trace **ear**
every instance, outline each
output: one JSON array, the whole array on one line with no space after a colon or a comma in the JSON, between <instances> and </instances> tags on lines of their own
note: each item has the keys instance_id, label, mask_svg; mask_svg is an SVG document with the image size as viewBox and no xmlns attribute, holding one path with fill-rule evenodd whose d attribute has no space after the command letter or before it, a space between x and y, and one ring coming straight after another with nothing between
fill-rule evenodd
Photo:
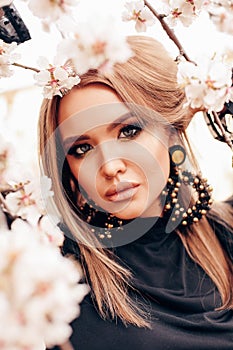
<instances>
[{"instance_id":1,"label":"ear","mask_svg":"<svg viewBox=\"0 0 233 350\"><path fill-rule=\"evenodd\" d=\"M181 134L181 132L175 128L173 127L169 132L169 139L168 146L169 148L175 145L183 145Z\"/></svg>"}]
</instances>

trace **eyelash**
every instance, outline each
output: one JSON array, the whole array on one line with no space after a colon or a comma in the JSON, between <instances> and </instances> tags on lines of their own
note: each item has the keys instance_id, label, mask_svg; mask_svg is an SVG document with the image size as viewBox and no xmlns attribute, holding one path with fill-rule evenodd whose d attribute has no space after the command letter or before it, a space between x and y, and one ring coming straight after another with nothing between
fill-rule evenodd
<instances>
[{"instance_id":1,"label":"eyelash","mask_svg":"<svg viewBox=\"0 0 233 350\"><path fill-rule=\"evenodd\" d=\"M127 125L121 128L120 131L118 138L119 136L119 139L127 138L131 138L130 139L134 138L142 131L142 127L138 124L137 123L133 124ZM127 131L134 131L133 135L129 135L124 137L120 137L121 133L123 133Z\"/></svg>"},{"instance_id":2,"label":"eyelash","mask_svg":"<svg viewBox=\"0 0 233 350\"><path fill-rule=\"evenodd\" d=\"M142 130L142 126L139 126L141 125L136 123L134 124L130 124L125 126L121 128L118 135L118 139L133 139L137 137L138 135ZM86 143L83 144L75 145L70 148L67 153L69 155L71 155L77 158L81 158L93 148L90 144ZM124 137L121 136L121 134L128 132L132 132L133 130L133 134L128 135L124 135ZM78 153L78 150L82 150L80 149L84 148L85 149L81 151L84 153Z\"/></svg>"}]
</instances>

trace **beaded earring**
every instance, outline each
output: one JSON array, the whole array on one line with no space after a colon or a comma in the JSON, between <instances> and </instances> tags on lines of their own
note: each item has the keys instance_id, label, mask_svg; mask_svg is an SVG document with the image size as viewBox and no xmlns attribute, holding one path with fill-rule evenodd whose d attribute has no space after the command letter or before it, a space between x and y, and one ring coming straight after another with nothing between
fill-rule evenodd
<instances>
[{"instance_id":1,"label":"beaded earring","mask_svg":"<svg viewBox=\"0 0 233 350\"><path fill-rule=\"evenodd\" d=\"M169 148L169 153L171 161L174 166L179 166L184 163L184 162L186 158L186 153L184 149L181 145L174 145Z\"/></svg>"},{"instance_id":2,"label":"beaded earring","mask_svg":"<svg viewBox=\"0 0 233 350\"><path fill-rule=\"evenodd\" d=\"M122 226L131 220L122 220L109 213L104 211L95 204L88 196L84 189L80 187L75 177L72 174L71 177L65 176L63 178L63 185L66 189L67 195L70 199L74 210L81 220L85 222L90 225L92 231L98 238L103 239L112 239L112 230L114 229L117 231L122 230ZM62 175L66 175L65 170Z\"/></svg>"},{"instance_id":3,"label":"beaded earring","mask_svg":"<svg viewBox=\"0 0 233 350\"><path fill-rule=\"evenodd\" d=\"M189 171L181 171L179 167L184 161L186 156L185 151L182 146L178 145L179 146L174 146L169 149L170 156L171 162L171 167L170 176L168 179L166 187L162 192L162 197L165 197L165 203L163 213L168 218L174 223L184 226L190 225L197 222L206 214L210 207L213 202L211 197L212 187L207 183L207 179L201 177L201 173L197 174L196 175ZM183 208L185 207L179 203L178 198L178 194L183 183L186 186L190 186L195 189L198 198L194 204L187 209Z\"/></svg>"},{"instance_id":4,"label":"beaded earring","mask_svg":"<svg viewBox=\"0 0 233 350\"><path fill-rule=\"evenodd\" d=\"M114 227L117 231L123 229L122 226L129 220L122 220L118 218L112 214L99 210L94 204L89 204L88 202L84 202L86 203L78 208L82 214L82 216L83 220L87 222L88 224L92 226L91 231L97 235L100 239L111 239L112 237L112 230Z\"/></svg>"}]
</instances>

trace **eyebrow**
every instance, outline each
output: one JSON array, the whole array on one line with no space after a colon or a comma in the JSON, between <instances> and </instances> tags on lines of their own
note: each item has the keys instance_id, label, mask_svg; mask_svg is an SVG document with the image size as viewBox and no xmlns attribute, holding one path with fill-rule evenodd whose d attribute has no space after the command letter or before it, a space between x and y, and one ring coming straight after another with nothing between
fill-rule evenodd
<instances>
[{"instance_id":1,"label":"eyebrow","mask_svg":"<svg viewBox=\"0 0 233 350\"><path fill-rule=\"evenodd\" d=\"M135 115L133 112L129 112L125 114L124 114L108 125L107 130L109 132L113 130L118 126L123 123L127 120L133 117L135 117ZM67 148L71 145L78 141L85 141L90 140L90 136L88 134L85 134L81 135L73 136L66 138L63 142L63 147Z\"/></svg>"}]
</instances>

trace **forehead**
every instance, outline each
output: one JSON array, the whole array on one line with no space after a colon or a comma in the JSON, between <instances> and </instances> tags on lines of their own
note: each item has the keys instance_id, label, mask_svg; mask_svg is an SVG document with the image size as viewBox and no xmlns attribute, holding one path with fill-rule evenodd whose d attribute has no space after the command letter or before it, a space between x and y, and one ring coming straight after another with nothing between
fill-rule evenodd
<instances>
[{"instance_id":1,"label":"forehead","mask_svg":"<svg viewBox=\"0 0 233 350\"><path fill-rule=\"evenodd\" d=\"M58 115L58 122L60 131L63 136L71 136L77 134L82 134L93 128L103 125L109 124L121 116L129 112L129 110L112 89L102 84L92 84L82 88L75 88L67 95L61 98Z\"/></svg>"}]
</instances>

